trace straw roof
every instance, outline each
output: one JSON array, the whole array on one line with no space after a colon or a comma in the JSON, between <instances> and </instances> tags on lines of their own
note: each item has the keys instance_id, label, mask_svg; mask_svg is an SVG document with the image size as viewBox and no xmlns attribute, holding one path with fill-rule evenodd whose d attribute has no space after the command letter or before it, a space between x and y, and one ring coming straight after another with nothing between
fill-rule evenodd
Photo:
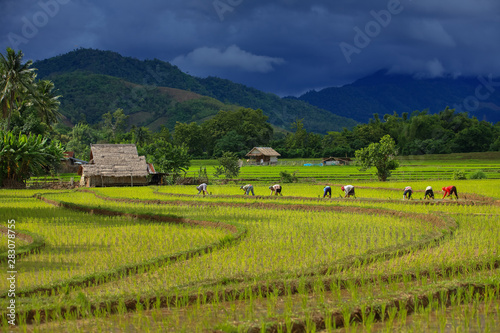
<instances>
[{"instance_id":1,"label":"straw roof","mask_svg":"<svg viewBox=\"0 0 500 333\"><path fill-rule=\"evenodd\" d=\"M280 154L273 149L269 147L254 147L250 152L245 155L249 157L256 156L268 156L272 157L276 156L281 156Z\"/></svg>"},{"instance_id":2,"label":"straw roof","mask_svg":"<svg viewBox=\"0 0 500 333\"><path fill-rule=\"evenodd\" d=\"M144 156L138 156L137 147L133 144L96 144L91 146L90 164L84 165L82 167L82 173L86 176L122 177L139 176L148 176L148 171L146 161Z\"/></svg>"}]
</instances>

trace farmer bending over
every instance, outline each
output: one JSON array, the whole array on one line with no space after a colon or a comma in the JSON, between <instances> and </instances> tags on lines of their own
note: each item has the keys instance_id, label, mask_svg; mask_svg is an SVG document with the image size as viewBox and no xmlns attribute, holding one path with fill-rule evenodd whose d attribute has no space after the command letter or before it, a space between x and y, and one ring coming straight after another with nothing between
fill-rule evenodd
<instances>
[{"instance_id":1,"label":"farmer bending over","mask_svg":"<svg viewBox=\"0 0 500 333\"><path fill-rule=\"evenodd\" d=\"M443 187L442 189L444 192L443 200L446 196L449 196L451 198L454 193L458 201L458 196L456 187L454 186L449 186L447 187Z\"/></svg>"},{"instance_id":2,"label":"farmer bending over","mask_svg":"<svg viewBox=\"0 0 500 333\"><path fill-rule=\"evenodd\" d=\"M280 184L276 184L274 185L269 187L269 188L271 191L270 195L273 195L273 193L276 195L281 195L282 197L281 189L282 191L282 188Z\"/></svg>"},{"instance_id":3,"label":"farmer bending over","mask_svg":"<svg viewBox=\"0 0 500 333\"><path fill-rule=\"evenodd\" d=\"M413 192L411 187L409 186L407 186L404 190L404 197L402 198L407 199L410 200Z\"/></svg>"},{"instance_id":4,"label":"farmer bending over","mask_svg":"<svg viewBox=\"0 0 500 333\"><path fill-rule=\"evenodd\" d=\"M324 189L323 199L326 195L327 196L330 198L331 198L331 192L332 194L331 187L329 186L325 186Z\"/></svg>"},{"instance_id":5,"label":"farmer bending over","mask_svg":"<svg viewBox=\"0 0 500 333\"><path fill-rule=\"evenodd\" d=\"M344 198L348 197L353 196L355 197L355 193L354 186L350 185L346 185L341 187L341 190L344 191L345 194Z\"/></svg>"},{"instance_id":6,"label":"farmer bending over","mask_svg":"<svg viewBox=\"0 0 500 333\"><path fill-rule=\"evenodd\" d=\"M428 199L426 198L429 197L429 199L434 199L434 195L433 190L431 186L428 186L426 189L424 197L424 199Z\"/></svg>"},{"instance_id":7,"label":"farmer bending over","mask_svg":"<svg viewBox=\"0 0 500 333\"><path fill-rule=\"evenodd\" d=\"M245 195L249 195L250 191L254 197L255 194L254 193L253 185L249 184L242 186L239 188L245 191Z\"/></svg>"},{"instance_id":8,"label":"farmer bending over","mask_svg":"<svg viewBox=\"0 0 500 333\"><path fill-rule=\"evenodd\" d=\"M205 183L203 183L198 186L197 185L197 190L199 191L197 195L199 195L202 191L203 193L203 195L208 194L207 188L207 184Z\"/></svg>"}]
</instances>

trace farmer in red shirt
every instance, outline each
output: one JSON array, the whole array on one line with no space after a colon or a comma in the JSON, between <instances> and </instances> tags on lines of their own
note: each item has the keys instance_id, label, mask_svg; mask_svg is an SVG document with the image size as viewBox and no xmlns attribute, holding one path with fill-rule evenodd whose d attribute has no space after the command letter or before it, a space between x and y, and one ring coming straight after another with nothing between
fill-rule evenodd
<instances>
[{"instance_id":1,"label":"farmer in red shirt","mask_svg":"<svg viewBox=\"0 0 500 333\"><path fill-rule=\"evenodd\" d=\"M442 189L444 192L443 200L446 196L452 197L453 194L455 194L457 200L458 198L457 190L455 186L450 186L446 187L443 187Z\"/></svg>"}]
</instances>

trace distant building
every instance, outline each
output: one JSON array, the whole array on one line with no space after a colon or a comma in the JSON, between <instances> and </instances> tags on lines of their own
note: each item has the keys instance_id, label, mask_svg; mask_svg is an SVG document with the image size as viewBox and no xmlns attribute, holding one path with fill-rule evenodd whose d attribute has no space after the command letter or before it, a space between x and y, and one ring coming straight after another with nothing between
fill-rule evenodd
<instances>
[{"instance_id":1,"label":"distant building","mask_svg":"<svg viewBox=\"0 0 500 333\"><path fill-rule=\"evenodd\" d=\"M351 159L347 157L343 158L331 157L327 157L329 158L323 158L322 164L325 166L332 165L348 165L352 164L352 160Z\"/></svg>"},{"instance_id":2,"label":"distant building","mask_svg":"<svg viewBox=\"0 0 500 333\"><path fill-rule=\"evenodd\" d=\"M64 152L63 156L61 159L61 163L59 169L58 167L58 172L61 173L77 173L79 168L81 164L86 164L89 162L81 160L74 157L74 152L72 151L67 151L69 152Z\"/></svg>"},{"instance_id":3,"label":"distant building","mask_svg":"<svg viewBox=\"0 0 500 333\"><path fill-rule=\"evenodd\" d=\"M149 184L150 185L162 185L163 183L163 177L166 175L168 175L168 173L164 173L158 172L156 171L153 164L151 163L147 163L147 167L149 175L150 175Z\"/></svg>"},{"instance_id":4,"label":"distant building","mask_svg":"<svg viewBox=\"0 0 500 333\"><path fill-rule=\"evenodd\" d=\"M281 155L273 149L269 147L254 147L250 152L245 155L249 160L249 164L262 165L275 165L278 161L278 157Z\"/></svg>"},{"instance_id":5,"label":"distant building","mask_svg":"<svg viewBox=\"0 0 500 333\"><path fill-rule=\"evenodd\" d=\"M91 146L91 150L89 163L80 167L78 173L81 177L80 186L91 187L114 186L135 186L148 184L148 175L155 172L153 166L148 166L144 156L138 156L137 147L133 144L95 144Z\"/></svg>"}]
</instances>

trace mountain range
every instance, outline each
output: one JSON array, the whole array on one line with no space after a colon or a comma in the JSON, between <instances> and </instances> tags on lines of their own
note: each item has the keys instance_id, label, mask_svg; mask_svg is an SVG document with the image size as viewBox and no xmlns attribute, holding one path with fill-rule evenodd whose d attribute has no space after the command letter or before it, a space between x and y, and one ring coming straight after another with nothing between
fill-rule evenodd
<instances>
[{"instance_id":1,"label":"mountain range","mask_svg":"<svg viewBox=\"0 0 500 333\"><path fill-rule=\"evenodd\" d=\"M337 114L365 123L376 113L381 116L395 112L401 115L404 111L409 114L416 110L422 111L426 110L430 113L435 113L444 110L447 106L461 112L468 112L469 116L494 123L500 121L500 78L495 78L491 76L465 77L458 77L420 78L413 75L390 74L383 69L371 75L360 79L350 84L339 87L331 87L316 91L310 91L302 95L298 99Z\"/></svg>"},{"instance_id":2,"label":"mountain range","mask_svg":"<svg viewBox=\"0 0 500 333\"><path fill-rule=\"evenodd\" d=\"M321 133L351 128L358 123L354 120L340 116L297 99L287 99L227 80L214 77L198 78L185 73L169 63L155 59L142 61L134 58L124 57L115 52L90 49L77 49L66 54L33 63L39 79L49 79L54 82L59 94L62 95L60 111L67 119L68 123L75 124L82 120L92 124L100 120L104 113L122 108L129 117L129 124L139 126L147 126L154 130L163 125L172 130L176 122L199 122L214 115L221 110L230 110L240 107L262 109L272 125L286 130L290 130L290 125L298 119L303 119L304 126L310 131Z\"/></svg>"},{"instance_id":3,"label":"mountain range","mask_svg":"<svg viewBox=\"0 0 500 333\"><path fill-rule=\"evenodd\" d=\"M463 77L419 78L411 75L391 74L383 70L341 87L331 87L316 91L310 91L298 97L282 97L224 79L214 77L200 78L189 75L169 63L157 59L143 60L123 56L115 52L81 48L68 53L33 63L39 78L52 80L61 96L60 112L66 117L66 124L71 125L83 120L93 124L100 120L104 113L122 108L129 117L129 125L146 126L154 130L163 125L172 130L176 122L200 122L214 115L221 110L233 110L239 107L262 109L271 124L278 128L289 130L290 124L301 118L307 131L322 133L354 127L358 123L366 123L376 113L382 116L388 114L428 110L431 114L438 112L449 106L460 111L465 111L481 120L500 122L500 79L489 77Z\"/></svg>"}]
</instances>

